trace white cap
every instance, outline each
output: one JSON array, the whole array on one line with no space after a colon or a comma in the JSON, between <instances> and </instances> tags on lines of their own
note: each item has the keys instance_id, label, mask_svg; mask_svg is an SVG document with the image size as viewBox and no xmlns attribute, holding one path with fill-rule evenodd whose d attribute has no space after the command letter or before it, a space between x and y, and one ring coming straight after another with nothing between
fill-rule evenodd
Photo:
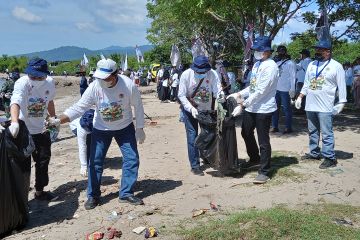
<instances>
[{"instance_id":1,"label":"white cap","mask_svg":"<svg viewBox=\"0 0 360 240\"><path fill-rule=\"evenodd\" d=\"M103 59L97 62L97 68L93 76L96 78L103 79L104 79L108 78L111 74L117 70L117 67L116 62L111 59Z\"/></svg>"}]
</instances>

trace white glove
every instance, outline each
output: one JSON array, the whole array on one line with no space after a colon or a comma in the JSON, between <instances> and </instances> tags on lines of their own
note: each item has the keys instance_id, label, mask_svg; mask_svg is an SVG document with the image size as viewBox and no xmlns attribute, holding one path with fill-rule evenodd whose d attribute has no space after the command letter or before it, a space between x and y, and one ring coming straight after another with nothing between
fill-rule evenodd
<instances>
[{"instance_id":1,"label":"white glove","mask_svg":"<svg viewBox=\"0 0 360 240\"><path fill-rule=\"evenodd\" d=\"M19 123L17 122L11 122L11 124L8 128L12 136L15 138L17 137L19 130Z\"/></svg>"},{"instance_id":2,"label":"white glove","mask_svg":"<svg viewBox=\"0 0 360 240\"><path fill-rule=\"evenodd\" d=\"M136 139L140 145L141 144L144 143L146 136L144 130L141 128L137 128L135 134Z\"/></svg>"},{"instance_id":3,"label":"white glove","mask_svg":"<svg viewBox=\"0 0 360 240\"><path fill-rule=\"evenodd\" d=\"M4 96L5 98L10 99L12 94L10 93L6 93Z\"/></svg>"},{"instance_id":4,"label":"white glove","mask_svg":"<svg viewBox=\"0 0 360 240\"><path fill-rule=\"evenodd\" d=\"M344 103L340 103L336 104L333 108L333 112L332 110L333 115L336 115L340 113L343 109L345 105Z\"/></svg>"},{"instance_id":5,"label":"white glove","mask_svg":"<svg viewBox=\"0 0 360 240\"><path fill-rule=\"evenodd\" d=\"M220 103L225 103L226 101L225 95L222 93L220 93L218 99L216 100Z\"/></svg>"},{"instance_id":6,"label":"white glove","mask_svg":"<svg viewBox=\"0 0 360 240\"><path fill-rule=\"evenodd\" d=\"M295 91L290 90L289 93L291 99L295 97Z\"/></svg>"},{"instance_id":7,"label":"white glove","mask_svg":"<svg viewBox=\"0 0 360 240\"><path fill-rule=\"evenodd\" d=\"M87 166L81 166L80 171L80 175L83 177L87 177L88 173L87 170Z\"/></svg>"},{"instance_id":8,"label":"white glove","mask_svg":"<svg viewBox=\"0 0 360 240\"><path fill-rule=\"evenodd\" d=\"M191 113L193 117L193 118L197 119L198 113L197 109L193 107L191 109Z\"/></svg>"},{"instance_id":9,"label":"white glove","mask_svg":"<svg viewBox=\"0 0 360 240\"><path fill-rule=\"evenodd\" d=\"M232 115L234 117L239 116L241 114L243 107L242 109L242 105L239 105L233 110Z\"/></svg>"},{"instance_id":10,"label":"white glove","mask_svg":"<svg viewBox=\"0 0 360 240\"><path fill-rule=\"evenodd\" d=\"M240 92L236 92L238 93L234 93L227 96L226 99L229 99L231 97L235 99L236 100L240 100L241 98Z\"/></svg>"},{"instance_id":11,"label":"white glove","mask_svg":"<svg viewBox=\"0 0 360 240\"><path fill-rule=\"evenodd\" d=\"M298 109L302 108L301 107L302 102L302 98L298 97L295 102L295 107Z\"/></svg>"},{"instance_id":12,"label":"white glove","mask_svg":"<svg viewBox=\"0 0 360 240\"><path fill-rule=\"evenodd\" d=\"M60 119L58 119L54 117L50 117L48 120L48 124L49 126L53 126L57 127L60 126Z\"/></svg>"},{"instance_id":13,"label":"white glove","mask_svg":"<svg viewBox=\"0 0 360 240\"><path fill-rule=\"evenodd\" d=\"M4 127L0 125L0 135L3 131L4 130L6 129Z\"/></svg>"}]
</instances>

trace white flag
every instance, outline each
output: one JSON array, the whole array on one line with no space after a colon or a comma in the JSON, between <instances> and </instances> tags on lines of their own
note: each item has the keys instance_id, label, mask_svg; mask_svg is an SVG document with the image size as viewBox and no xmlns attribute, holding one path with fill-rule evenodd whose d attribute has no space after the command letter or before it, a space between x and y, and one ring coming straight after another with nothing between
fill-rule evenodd
<instances>
[{"instance_id":1,"label":"white flag","mask_svg":"<svg viewBox=\"0 0 360 240\"><path fill-rule=\"evenodd\" d=\"M100 56L102 60L106 59L104 55L101 53Z\"/></svg>"},{"instance_id":2,"label":"white flag","mask_svg":"<svg viewBox=\"0 0 360 240\"><path fill-rule=\"evenodd\" d=\"M140 62L144 62L144 58L142 53L138 46L136 45L135 49L138 63Z\"/></svg>"},{"instance_id":3,"label":"white flag","mask_svg":"<svg viewBox=\"0 0 360 240\"><path fill-rule=\"evenodd\" d=\"M123 67L123 71L126 71L128 68L127 53L126 52L126 54Z\"/></svg>"},{"instance_id":4,"label":"white flag","mask_svg":"<svg viewBox=\"0 0 360 240\"><path fill-rule=\"evenodd\" d=\"M194 40L193 38L193 45L191 50L193 58L194 59L198 56L203 55L208 56L208 55L203 43L202 42L199 38L195 38Z\"/></svg>"},{"instance_id":5,"label":"white flag","mask_svg":"<svg viewBox=\"0 0 360 240\"><path fill-rule=\"evenodd\" d=\"M83 61L82 61L84 66L87 66L89 62L87 56L86 58L85 52L83 56Z\"/></svg>"},{"instance_id":6,"label":"white flag","mask_svg":"<svg viewBox=\"0 0 360 240\"><path fill-rule=\"evenodd\" d=\"M174 43L172 46L170 58L172 66L174 66L179 67L181 63L181 59L180 52L178 48Z\"/></svg>"}]
</instances>

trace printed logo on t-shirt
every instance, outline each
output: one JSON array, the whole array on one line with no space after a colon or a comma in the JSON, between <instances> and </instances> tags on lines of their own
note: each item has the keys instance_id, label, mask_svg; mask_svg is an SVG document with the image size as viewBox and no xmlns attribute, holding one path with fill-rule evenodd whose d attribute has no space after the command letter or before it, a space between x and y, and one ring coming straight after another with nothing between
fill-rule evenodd
<instances>
[{"instance_id":1,"label":"printed logo on t-shirt","mask_svg":"<svg viewBox=\"0 0 360 240\"><path fill-rule=\"evenodd\" d=\"M310 79L310 89L313 90L322 90L322 87L325 81L325 77L322 75L320 75L320 76L316 78L314 75L313 78Z\"/></svg>"},{"instance_id":2,"label":"printed logo on t-shirt","mask_svg":"<svg viewBox=\"0 0 360 240\"><path fill-rule=\"evenodd\" d=\"M99 111L101 115L103 120L106 122L111 122L119 120L123 118L123 109L120 103L118 102L112 102L110 103L106 102L102 102L100 106Z\"/></svg>"},{"instance_id":3,"label":"printed logo on t-shirt","mask_svg":"<svg viewBox=\"0 0 360 240\"><path fill-rule=\"evenodd\" d=\"M194 98L195 101L199 103L205 103L209 102L210 98L210 92L208 88L204 86L201 86L196 94ZM194 87L193 92L195 89Z\"/></svg>"},{"instance_id":4,"label":"printed logo on t-shirt","mask_svg":"<svg viewBox=\"0 0 360 240\"><path fill-rule=\"evenodd\" d=\"M44 112L46 108L46 100L42 98L34 97L30 98L29 97L28 112L28 117L42 117L44 116Z\"/></svg>"},{"instance_id":5,"label":"printed logo on t-shirt","mask_svg":"<svg viewBox=\"0 0 360 240\"><path fill-rule=\"evenodd\" d=\"M256 89L256 75L254 74L252 74L251 77L249 85L250 85L250 93L254 93Z\"/></svg>"}]
</instances>

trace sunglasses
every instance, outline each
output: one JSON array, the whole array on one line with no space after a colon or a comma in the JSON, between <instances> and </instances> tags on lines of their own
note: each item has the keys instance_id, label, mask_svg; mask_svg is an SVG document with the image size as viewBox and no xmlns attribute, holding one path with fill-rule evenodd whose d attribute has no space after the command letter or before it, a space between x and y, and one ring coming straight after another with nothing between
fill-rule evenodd
<instances>
[{"instance_id":1,"label":"sunglasses","mask_svg":"<svg viewBox=\"0 0 360 240\"><path fill-rule=\"evenodd\" d=\"M46 79L46 75L45 77L38 77L30 75L28 75L31 80L37 81L41 81Z\"/></svg>"}]
</instances>

